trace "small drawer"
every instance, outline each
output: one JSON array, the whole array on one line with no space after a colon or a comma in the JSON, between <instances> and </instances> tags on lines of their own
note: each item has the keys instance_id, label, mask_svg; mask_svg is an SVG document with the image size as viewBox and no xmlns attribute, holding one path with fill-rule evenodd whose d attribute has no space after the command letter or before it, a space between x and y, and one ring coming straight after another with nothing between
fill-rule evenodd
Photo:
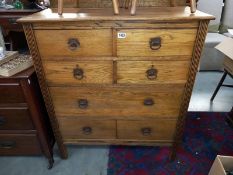
<instances>
[{"instance_id":1,"label":"small drawer","mask_svg":"<svg viewBox=\"0 0 233 175\"><path fill-rule=\"evenodd\" d=\"M72 85L89 83L90 84L111 84L113 81L113 65L112 61L58 61L60 62L52 61L44 61L43 64L46 76L46 79L49 85L68 84Z\"/></svg>"},{"instance_id":2,"label":"small drawer","mask_svg":"<svg viewBox=\"0 0 233 175\"><path fill-rule=\"evenodd\" d=\"M122 84L149 84L168 83L186 83L189 67L190 62L188 61L118 61L117 64L117 83Z\"/></svg>"},{"instance_id":3,"label":"small drawer","mask_svg":"<svg viewBox=\"0 0 233 175\"><path fill-rule=\"evenodd\" d=\"M144 56L142 57L148 56L146 57L157 56L174 56L176 55L191 56L193 51L193 47L195 42L196 37L197 29L121 29L117 31L119 35L119 33L123 33L125 37L117 38L117 56L135 56L139 57Z\"/></svg>"},{"instance_id":4,"label":"small drawer","mask_svg":"<svg viewBox=\"0 0 233 175\"><path fill-rule=\"evenodd\" d=\"M142 140L156 140L160 141L169 142L173 140L174 138L175 131L176 125L176 120L161 119L158 119L154 120L138 121L122 120L118 120L117 123L117 135L119 139L123 139Z\"/></svg>"},{"instance_id":5,"label":"small drawer","mask_svg":"<svg viewBox=\"0 0 233 175\"><path fill-rule=\"evenodd\" d=\"M0 134L0 155L36 155L41 154L41 151L39 143L35 134Z\"/></svg>"},{"instance_id":6,"label":"small drawer","mask_svg":"<svg viewBox=\"0 0 233 175\"><path fill-rule=\"evenodd\" d=\"M2 27L4 28L14 30L12 29L16 29L20 30L18 29L23 29L21 24L20 24L16 22L17 20L18 19L22 17L12 17L10 18L0 18L0 22Z\"/></svg>"},{"instance_id":7,"label":"small drawer","mask_svg":"<svg viewBox=\"0 0 233 175\"><path fill-rule=\"evenodd\" d=\"M29 112L27 108L0 108L0 130L30 130L34 129L34 127L30 118L30 116Z\"/></svg>"},{"instance_id":8,"label":"small drawer","mask_svg":"<svg viewBox=\"0 0 233 175\"><path fill-rule=\"evenodd\" d=\"M42 57L53 56L87 56L85 57L92 56L112 56L112 31L109 29L100 29L102 30L95 29L92 30L36 30L35 33L36 38L40 54Z\"/></svg>"},{"instance_id":9,"label":"small drawer","mask_svg":"<svg viewBox=\"0 0 233 175\"><path fill-rule=\"evenodd\" d=\"M155 85L152 87L144 87L146 86L138 87L98 87L94 86L86 87L50 87L50 92L52 96L55 112L58 117L68 116L91 117L112 117L116 118L123 117L121 118L134 117L148 117L152 118L163 117L167 118L176 117L179 115L180 107L184 86L184 85Z\"/></svg>"},{"instance_id":10,"label":"small drawer","mask_svg":"<svg viewBox=\"0 0 233 175\"><path fill-rule=\"evenodd\" d=\"M7 84L0 83L0 91L1 93L0 104L13 103L24 103L25 101L22 89L21 88L20 84L17 83Z\"/></svg>"},{"instance_id":11,"label":"small drawer","mask_svg":"<svg viewBox=\"0 0 233 175\"><path fill-rule=\"evenodd\" d=\"M70 140L73 139L112 139L116 138L116 121L112 120L103 120L105 121L99 120L78 120L80 119L65 117L67 118L59 118L59 123L61 131L64 141Z\"/></svg>"}]
</instances>

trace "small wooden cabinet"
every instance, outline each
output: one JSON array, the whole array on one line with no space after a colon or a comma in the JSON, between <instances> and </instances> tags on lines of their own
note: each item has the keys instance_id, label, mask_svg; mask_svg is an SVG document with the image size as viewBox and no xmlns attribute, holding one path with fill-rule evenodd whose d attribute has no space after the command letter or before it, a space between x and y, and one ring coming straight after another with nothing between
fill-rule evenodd
<instances>
[{"instance_id":1,"label":"small wooden cabinet","mask_svg":"<svg viewBox=\"0 0 233 175\"><path fill-rule=\"evenodd\" d=\"M11 155L37 155L44 154L48 158L49 164L49 168L51 168L53 164L53 153L52 149L55 141L46 110L40 90L36 74L32 67L11 77L0 77L0 145L0 155L6 156Z\"/></svg>"},{"instance_id":2,"label":"small wooden cabinet","mask_svg":"<svg viewBox=\"0 0 233 175\"><path fill-rule=\"evenodd\" d=\"M109 144L132 145L164 145L173 146L173 154L182 136L182 131L201 52L207 31L209 21L214 17L198 11L191 15L189 7L174 7L144 8L138 8L136 16L131 16L127 10L121 8L120 15L113 15L112 9L80 9L64 10L63 15L59 16L52 8L19 20L23 25L31 53L33 57L36 71L39 78L42 91L63 159L68 156L64 144Z\"/></svg>"}]
</instances>

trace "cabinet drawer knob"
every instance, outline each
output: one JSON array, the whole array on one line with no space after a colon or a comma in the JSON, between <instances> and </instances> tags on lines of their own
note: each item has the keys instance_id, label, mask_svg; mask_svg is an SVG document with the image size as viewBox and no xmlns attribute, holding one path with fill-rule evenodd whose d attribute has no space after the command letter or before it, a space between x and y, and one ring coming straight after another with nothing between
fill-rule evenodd
<instances>
[{"instance_id":1,"label":"cabinet drawer knob","mask_svg":"<svg viewBox=\"0 0 233 175\"><path fill-rule=\"evenodd\" d=\"M141 129L142 135L147 136L151 135L152 129L148 127L149 128L143 128Z\"/></svg>"},{"instance_id":2,"label":"cabinet drawer knob","mask_svg":"<svg viewBox=\"0 0 233 175\"><path fill-rule=\"evenodd\" d=\"M68 43L68 48L72 51L74 51L78 49L79 47L80 49L80 43L78 39L74 38L69 38L71 39L68 39L67 45Z\"/></svg>"},{"instance_id":3,"label":"cabinet drawer knob","mask_svg":"<svg viewBox=\"0 0 233 175\"><path fill-rule=\"evenodd\" d=\"M153 50L159 50L161 47L161 37L154 37L156 38L151 38L149 42L150 48Z\"/></svg>"},{"instance_id":4,"label":"cabinet drawer knob","mask_svg":"<svg viewBox=\"0 0 233 175\"><path fill-rule=\"evenodd\" d=\"M158 73L157 69L156 69L152 66L151 68L146 71L146 75L149 80L153 80L157 78L157 73Z\"/></svg>"},{"instance_id":5,"label":"cabinet drawer knob","mask_svg":"<svg viewBox=\"0 0 233 175\"><path fill-rule=\"evenodd\" d=\"M79 68L78 64L77 67L73 69L73 74L74 78L78 79L79 80L83 79L84 77L84 73L83 69Z\"/></svg>"},{"instance_id":6,"label":"cabinet drawer knob","mask_svg":"<svg viewBox=\"0 0 233 175\"><path fill-rule=\"evenodd\" d=\"M84 109L86 109L88 106L88 100L86 99L80 99L78 100L79 108Z\"/></svg>"},{"instance_id":7,"label":"cabinet drawer knob","mask_svg":"<svg viewBox=\"0 0 233 175\"><path fill-rule=\"evenodd\" d=\"M92 132L92 128L88 126L86 126L82 128L83 134L88 135L90 135Z\"/></svg>"},{"instance_id":8,"label":"cabinet drawer knob","mask_svg":"<svg viewBox=\"0 0 233 175\"><path fill-rule=\"evenodd\" d=\"M13 141L3 141L1 142L0 143L0 148L7 149L11 149L15 147L16 145L17 144Z\"/></svg>"},{"instance_id":9,"label":"cabinet drawer knob","mask_svg":"<svg viewBox=\"0 0 233 175\"><path fill-rule=\"evenodd\" d=\"M4 117L0 116L0 126L2 126L6 123L6 119Z\"/></svg>"},{"instance_id":10,"label":"cabinet drawer knob","mask_svg":"<svg viewBox=\"0 0 233 175\"><path fill-rule=\"evenodd\" d=\"M144 105L146 106L150 106L154 105L154 100L152 98L148 98L144 100Z\"/></svg>"}]
</instances>

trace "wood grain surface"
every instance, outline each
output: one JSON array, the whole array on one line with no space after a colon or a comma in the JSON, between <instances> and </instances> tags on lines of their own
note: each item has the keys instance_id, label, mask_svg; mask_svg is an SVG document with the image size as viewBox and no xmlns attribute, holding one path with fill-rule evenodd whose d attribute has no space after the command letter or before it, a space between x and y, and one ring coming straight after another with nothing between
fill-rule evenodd
<instances>
[{"instance_id":1,"label":"wood grain surface","mask_svg":"<svg viewBox=\"0 0 233 175\"><path fill-rule=\"evenodd\" d=\"M109 8L96 8L92 9L68 8L64 9L64 12L62 16L57 15L57 9L47 9L41 12L21 18L16 22L29 23L34 23L46 21L47 22L56 22L87 21L97 21L101 20L106 21L117 21L124 20L135 21L146 20L144 21L153 20L159 22L163 21L164 22L181 22L181 23L190 21L209 20L215 19L215 17L197 10L194 15L190 13L190 8L182 6L183 7L152 7L154 8L145 7L137 8L137 15L131 16L128 9L120 9L120 15L113 15L113 9Z\"/></svg>"},{"instance_id":2,"label":"wood grain surface","mask_svg":"<svg viewBox=\"0 0 233 175\"><path fill-rule=\"evenodd\" d=\"M56 85L73 85L90 83L91 84L112 84L113 79L112 75L113 77L113 65L112 61L58 61L47 61L43 60L43 66L45 71L46 77L46 82L47 80L49 86ZM82 79L78 79L74 77L73 72L75 68L78 68L83 70L83 77Z\"/></svg>"},{"instance_id":3,"label":"wood grain surface","mask_svg":"<svg viewBox=\"0 0 233 175\"><path fill-rule=\"evenodd\" d=\"M118 120L117 123L117 135L119 139L129 139L156 140L168 140L172 141L174 138L174 133L176 126L176 120L162 120L157 119L157 120L132 121L122 120ZM150 133L146 134L143 134L143 129L150 129Z\"/></svg>"},{"instance_id":4,"label":"wood grain surface","mask_svg":"<svg viewBox=\"0 0 233 175\"><path fill-rule=\"evenodd\" d=\"M111 56L112 54L112 31L109 29L105 29L101 30L41 30L35 31L35 34L40 54L42 58L48 56L103 56ZM71 39L75 39L79 41L80 43L80 47L75 50L70 50L68 44L68 40Z\"/></svg>"},{"instance_id":5,"label":"wood grain surface","mask_svg":"<svg viewBox=\"0 0 233 175\"><path fill-rule=\"evenodd\" d=\"M30 130L34 129L30 115L30 114L27 107L0 107L0 126L0 130Z\"/></svg>"},{"instance_id":6,"label":"wood grain surface","mask_svg":"<svg viewBox=\"0 0 233 175\"><path fill-rule=\"evenodd\" d=\"M147 29L137 29L133 30L133 29L129 30L125 29L120 29L122 30L118 30L118 33L124 33L126 34L126 38L118 38L117 43L117 55L120 56L143 56L141 57L150 56L160 56L183 55L187 55L191 56L192 54L194 44L197 30L195 29L168 29L170 30L164 29L157 30ZM149 43L151 38L155 38L156 37L160 37L161 39L161 46L162 47L157 50L152 50Z\"/></svg>"},{"instance_id":7,"label":"wood grain surface","mask_svg":"<svg viewBox=\"0 0 233 175\"><path fill-rule=\"evenodd\" d=\"M188 74L188 70L190 62L188 61L118 61L117 64L117 83L122 84L150 84L171 83L186 83L187 78ZM152 68L157 70L157 77L154 79L148 79L146 71L150 69Z\"/></svg>"},{"instance_id":8,"label":"wood grain surface","mask_svg":"<svg viewBox=\"0 0 233 175\"><path fill-rule=\"evenodd\" d=\"M99 118L103 117L116 118L130 118L138 116L142 118L145 117L149 117L153 118L162 117L168 118L173 117L177 117L179 112L181 100L182 93L184 88L184 84L182 85L155 85L152 87L115 87L117 86L109 87L50 87L50 91L52 96L53 101L55 110L57 117L88 117ZM78 102L80 99L84 99L88 100L88 107L84 109L80 108ZM154 104L150 106L145 106L143 101L147 99L153 99Z\"/></svg>"},{"instance_id":9,"label":"wood grain surface","mask_svg":"<svg viewBox=\"0 0 233 175\"><path fill-rule=\"evenodd\" d=\"M116 138L116 121L112 120L86 120L84 119L78 120L74 118L59 118L59 122L61 130L62 136L63 134L64 141L66 141L66 139L73 139L77 138L82 139L92 139L96 138L103 139L111 139ZM91 129L90 133L86 133L83 131L85 127L89 127Z\"/></svg>"},{"instance_id":10,"label":"wood grain surface","mask_svg":"<svg viewBox=\"0 0 233 175\"><path fill-rule=\"evenodd\" d=\"M40 148L39 143L37 139L36 134L0 134L0 155L4 156L5 155L38 155L42 153L41 149ZM12 143L12 146L8 147L4 147L5 144L9 144L7 143Z\"/></svg>"}]
</instances>

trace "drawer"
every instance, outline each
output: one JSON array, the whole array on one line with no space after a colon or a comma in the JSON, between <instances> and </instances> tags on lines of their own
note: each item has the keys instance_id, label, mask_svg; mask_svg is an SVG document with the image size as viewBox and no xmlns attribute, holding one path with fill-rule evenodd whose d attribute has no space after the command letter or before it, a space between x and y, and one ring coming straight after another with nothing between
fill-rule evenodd
<instances>
[{"instance_id":1,"label":"drawer","mask_svg":"<svg viewBox=\"0 0 233 175\"><path fill-rule=\"evenodd\" d=\"M73 85L78 84L83 84L87 83L94 84L111 84L113 81L113 65L112 61L58 61L60 62L52 61L44 61L43 64L46 76L46 79L49 85L66 84L64 85L71 84Z\"/></svg>"},{"instance_id":2,"label":"drawer","mask_svg":"<svg viewBox=\"0 0 233 175\"><path fill-rule=\"evenodd\" d=\"M189 66L189 61L118 61L117 64L117 83L122 84L147 84L166 83L185 83L187 79Z\"/></svg>"},{"instance_id":3,"label":"drawer","mask_svg":"<svg viewBox=\"0 0 233 175\"><path fill-rule=\"evenodd\" d=\"M66 117L68 118L59 118L59 124L60 128L64 141L67 141L71 139L112 139L116 138L116 121L112 120L87 120L83 119L81 120L74 118L70 118Z\"/></svg>"},{"instance_id":4,"label":"drawer","mask_svg":"<svg viewBox=\"0 0 233 175\"><path fill-rule=\"evenodd\" d=\"M50 87L50 90L52 97L55 110L57 116L65 116L94 117L112 117L117 118L121 117L125 118L130 117L178 117L184 85L166 85L168 86L158 85L159 86L154 85L152 88L148 87L91 87Z\"/></svg>"},{"instance_id":5,"label":"drawer","mask_svg":"<svg viewBox=\"0 0 233 175\"><path fill-rule=\"evenodd\" d=\"M100 29L102 30L95 29L92 30L36 30L35 33L36 38L40 54L43 60L43 56L87 56L85 57L92 56L112 56L112 33L111 29Z\"/></svg>"},{"instance_id":6,"label":"drawer","mask_svg":"<svg viewBox=\"0 0 233 175\"><path fill-rule=\"evenodd\" d=\"M192 56L193 48L196 37L197 29L121 29L117 31L119 36L119 33L124 33L125 37L121 38L117 38L117 56L135 56L139 57L143 56L168 56L179 55Z\"/></svg>"},{"instance_id":7,"label":"drawer","mask_svg":"<svg viewBox=\"0 0 233 175\"><path fill-rule=\"evenodd\" d=\"M36 136L35 134L0 134L0 155L36 155L41 154L40 146Z\"/></svg>"},{"instance_id":8,"label":"drawer","mask_svg":"<svg viewBox=\"0 0 233 175\"><path fill-rule=\"evenodd\" d=\"M0 104L11 103L24 103L25 101L22 90L20 84L16 83L6 84L0 83L0 91L1 93Z\"/></svg>"},{"instance_id":9,"label":"drawer","mask_svg":"<svg viewBox=\"0 0 233 175\"><path fill-rule=\"evenodd\" d=\"M175 131L176 127L176 120L171 120L165 119L167 120L161 119L158 119L154 120L137 121L123 120L118 120L117 123L117 135L119 139L123 139L142 140L155 140L167 142L171 142L174 138Z\"/></svg>"},{"instance_id":10,"label":"drawer","mask_svg":"<svg viewBox=\"0 0 233 175\"><path fill-rule=\"evenodd\" d=\"M30 114L27 108L0 108L0 130L30 130L34 129L32 122L30 118Z\"/></svg>"},{"instance_id":11,"label":"drawer","mask_svg":"<svg viewBox=\"0 0 233 175\"><path fill-rule=\"evenodd\" d=\"M9 29L14 30L12 29L18 30L16 29L20 30L18 29L23 29L21 24L19 24L16 22L17 20L18 19L22 17L23 16L20 16L16 17L12 17L8 18L10 17L6 18L0 18L0 22L1 26L5 29Z\"/></svg>"}]
</instances>

